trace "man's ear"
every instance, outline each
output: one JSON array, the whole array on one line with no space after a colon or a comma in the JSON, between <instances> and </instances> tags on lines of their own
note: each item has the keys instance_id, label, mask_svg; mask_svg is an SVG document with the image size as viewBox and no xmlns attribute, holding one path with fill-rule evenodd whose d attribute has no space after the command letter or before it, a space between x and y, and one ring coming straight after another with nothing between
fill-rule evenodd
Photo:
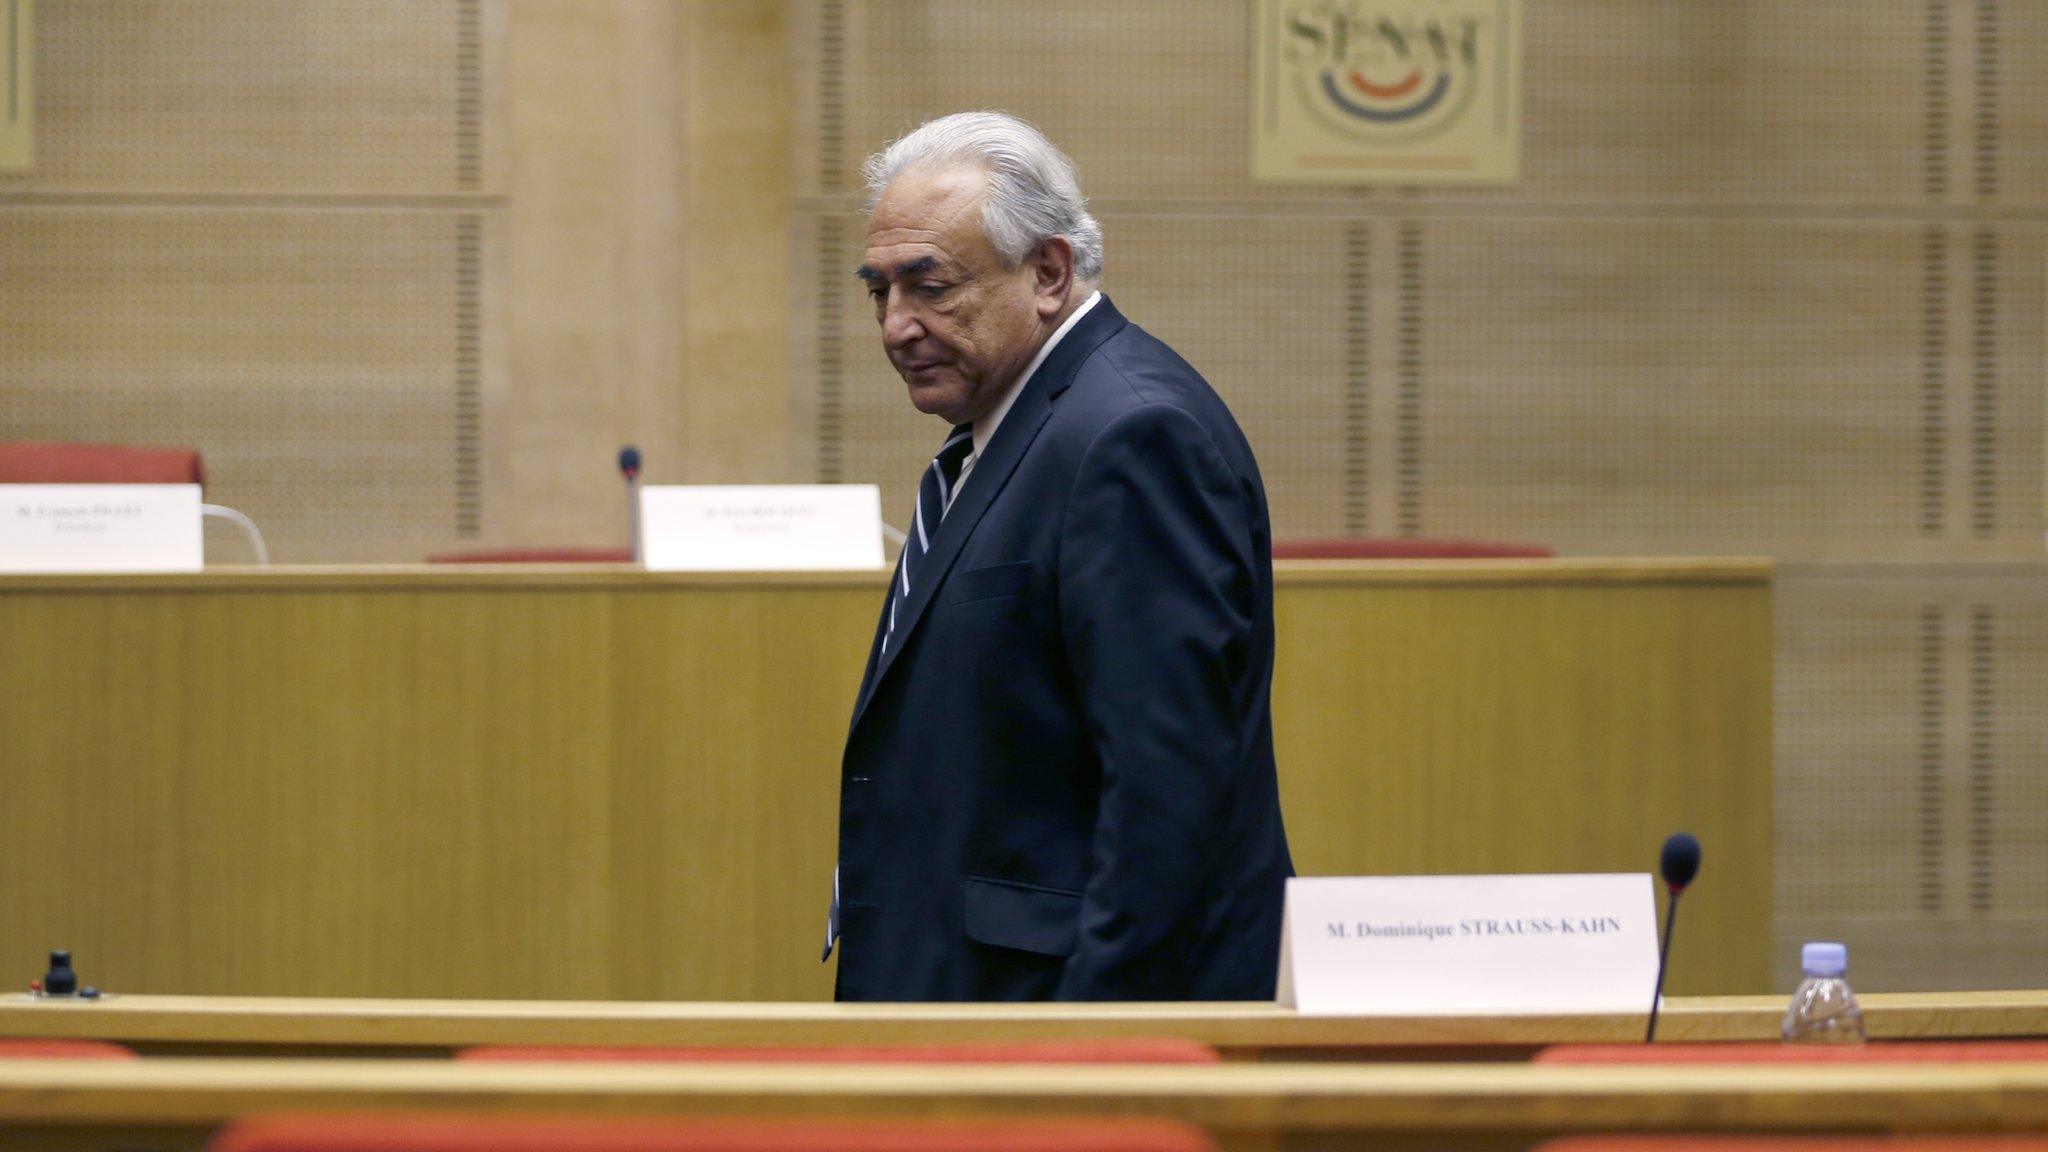
<instances>
[{"instance_id":1,"label":"man's ear","mask_svg":"<svg viewBox=\"0 0 2048 1152\"><path fill-rule=\"evenodd\" d=\"M1072 246L1065 237L1055 236L1042 241L1025 260L1032 273L1032 283L1037 310L1041 316L1048 318L1057 314L1064 305L1073 285L1074 260Z\"/></svg>"}]
</instances>

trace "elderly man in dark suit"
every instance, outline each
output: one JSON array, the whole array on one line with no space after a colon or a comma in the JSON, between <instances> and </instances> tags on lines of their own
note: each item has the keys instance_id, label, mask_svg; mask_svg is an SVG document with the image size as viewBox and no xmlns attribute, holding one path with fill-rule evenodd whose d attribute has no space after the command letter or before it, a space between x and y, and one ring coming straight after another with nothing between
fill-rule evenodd
<instances>
[{"instance_id":1,"label":"elderly man in dark suit","mask_svg":"<svg viewBox=\"0 0 2048 1152\"><path fill-rule=\"evenodd\" d=\"M886 351L916 408L953 426L925 472L858 697L842 764L839 863L826 949L842 946L837 993L845 1000L1260 999L1273 995L1284 881L1292 873L1277 796L1269 702L1274 646L1268 509L1253 452L1224 404L1191 365L1119 313L1099 290L1103 242L1067 160L1027 123L996 113L964 113L924 124L867 162L873 205L860 277L871 296Z\"/></svg>"}]
</instances>

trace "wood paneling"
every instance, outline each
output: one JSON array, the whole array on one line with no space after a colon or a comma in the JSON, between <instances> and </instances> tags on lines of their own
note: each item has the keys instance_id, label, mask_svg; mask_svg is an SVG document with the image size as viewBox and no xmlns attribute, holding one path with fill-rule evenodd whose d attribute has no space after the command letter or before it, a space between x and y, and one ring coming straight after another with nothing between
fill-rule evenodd
<instances>
[{"instance_id":1,"label":"wood paneling","mask_svg":"<svg viewBox=\"0 0 2048 1152\"><path fill-rule=\"evenodd\" d=\"M17 294L0 323L0 437L185 444L203 451L211 498L254 515L280 561L411 560L469 545L616 545L626 534L615 450L640 442L651 482L787 479L788 61L784 5L627 0L121 4L84 0L41 10L40 168L0 179L0 290ZM223 267L249 290L231 298L211 290Z\"/></svg>"},{"instance_id":2,"label":"wood paneling","mask_svg":"<svg viewBox=\"0 0 2048 1152\"><path fill-rule=\"evenodd\" d=\"M2048 566L2035 563L1999 567L1949 565L1793 566L1781 577L1777 759L1801 769L1778 777L1779 850L1799 866L1781 869L1777 883L1781 934L1789 939L1840 939L1849 942L1857 987L1988 986L2032 979L2048 941L2048 842L2040 824L2048 803ZM1780 949L1779 982L1791 978L1789 949Z\"/></svg>"},{"instance_id":3,"label":"wood paneling","mask_svg":"<svg viewBox=\"0 0 2048 1152\"><path fill-rule=\"evenodd\" d=\"M624 495L613 462L621 444L641 447L648 483L730 483L787 481L788 90L784 7L771 2L511 0L508 102L515 156L508 189L510 397L493 437L487 544L617 545L627 534Z\"/></svg>"},{"instance_id":4,"label":"wood paneling","mask_svg":"<svg viewBox=\"0 0 2048 1152\"><path fill-rule=\"evenodd\" d=\"M279 557L315 558L431 551L459 540L467 486L474 481L475 413L502 389L502 376L473 334L487 303L477 293L499 239L487 212L198 207L0 206L0 437L190 446L204 452L209 498L255 517ZM223 537L229 558L247 555L241 543Z\"/></svg>"},{"instance_id":5,"label":"wood paneling","mask_svg":"<svg viewBox=\"0 0 2048 1152\"><path fill-rule=\"evenodd\" d=\"M688 29L682 105L686 160L685 197L687 358L678 390L686 399L685 439L677 478L695 483L782 483L807 474L791 465L788 343L790 298L793 119L789 24L795 17L785 2L701 0L686 7Z\"/></svg>"},{"instance_id":6,"label":"wood paneling","mask_svg":"<svg viewBox=\"0 0 2048 1152\"><path fill-rule=\"evenodd\" d=\"M12 1061L0 1066L0 1123L22 1143L40 1147L193 1147L204 1132L240 1116L265 1113L408 1112L617 1115L963 1118L1134 1114L1173 1117L1207 1129L1227 1148L1525 1147L1555 1132L1728 1131L1756 1132L2009 1133L2048 1131L2048 1067L2037 1064L1632 1067L1552 1065L1262 1065L1112 1066L544 1064L445 1061L192 1059L127 1061Z\"/></svg>"},{"instance_id":7,"label":"wood paneling","mask_svg":"<svg viewBox=\"0 0 2048 1152\"><path fill-rule=\"evenodd\" d=\"M804 193L828 195L856 188L861 157L918 121L963 108L995 106L1030 118L1077 161L1087 192L1107 200L1222 200L1335 206L1387 201L1422 208L1444 202L1547 207L1592 215L1633 205L1886 207L1927 202L1929 162L1948 173L1942 201L2043 205L2048 134L2042 62L2048 13L2013 0L1824 0L1791 6L1756 0L1702 7L1619 0L1566 0L1532 10L1525 30L1524 179L1506 189L1366 191L1257 185L1248 180L1248 12L1242 3L1183 5L1164 0L1104 4L1062 0L1026 7L907 0L808 0L795 26L807 64L844 69L842 109L806 101L801 112L839 118L837 129L808 131L800 162ZM1989 198L1976 191L1981 138L2002 178ZM1929 156L1929 76L1941 81L1934 157ZM1980 47L1993 44L1985 81Z\"/></svg>"},{"instance_id":8,"label":"wood paneling","mask_svg":"<svg viewBox=\"0 0 2048 1152\"><path fill-rule=\"evenodd\" d=\"M0 190L121 196L157 194L430 195L496 191L502 180L503 142L494 119L495 47L502 39L502 6L492 0L374 0L280 5L257 0L65 0L38 9L38 164L34 173L0 176Z\"/></svg>"},{"instance_id":9,"label":"wood paneling","mask_svg":"<svg viewBox=\"0 0 2048 1152\"><path fill-rule=\"evenodd\" d=\"M816 962L835 844L836 765L881 591L877 573L834 578L689 577L629 572L314 571L183 576L0 580L0 759L23 766L0 813L0 872L50 880L0 888L0 936L75 951L93 981L136 992L686 999L823 999L832 973ZM1281 575L1276 726L1289 831L1303 872L1647 869L1665 832L1686 825L1705 838L1716 883L1688 900L1692 931L1669 986L1676 992L1754 991L1765 986L1770 844L1754 800L1769 795L1767 570L1755 564L1524 564L1305 568Z\"/></svg>"},{"instance_id":10,"label":"wood paneling","mask_svg":"<svg viewBox=\"0 0 2048 1152\"><path fill-rule=\"evenodd\" d=\"M504 236L497 217L507 171L503 108L504 5L496 0L290 5L255 3L80 3L44 7L39 30L42 165L0 184L0 437L190 446L206 457L210 498L255 516L280 561L426 554L477 536L484 518L483 439L505 390L498 291ZM216 556L246 557L242 542L223 534Z\"/></svg>"},{"instance_id":11,"label":"wood paneling","mask_svg":"<svg viewBox=\"0 0 2048 1152\"><path fill-rule=\"evenodd\" d=\"M1633 1041L1643 1034L1643 1013L1466 1017L1309 1017L1267 1002L1064 1004L762 1004L527 1001L464 1001L165 996L142 994L113 997L94 1003L14 996L0 999L0 1032L13 1037L98 1039L190 1054L229 1055L250 1048L304 1055L354 1048L445 1051L472 1045L781 1046L972 1043L995 1038L1038 1041L1144 1037L1184 1039L1211 1045L1231 1059L1388 1058L1388 1050L1427 1045L1469 1046L1471 1059L1520 1060L1547 1044ZM1871 1037L1882 1040L2039 1037L2048 1034L2048 991L1868 995L1859 998ZM1672 1042L1755 1041L1779 1039L1786 1000L1779 996L1668 997L1659 1019L1659 1039Z\"/></svg>"},{"instance_id":12,"label":"wood paneling","mask_svg":"<svg viewBox=\"0 0 2048 1152\"><path fill-rule=\"evenodd\" d=\"M1651 870L1665 835L1689 828L1707 845L1708 873L1685 901L1685 945L1673 958L1672 985L1700 991L1756 991L1767 987L1754 944L1728 953L1723 944L1768 921L1769 797L1769 610L1759 588L1711 584L1591 588L1422 586L1389 601L1344 588L1290 587L1279 603L1280 654L1273 697L1291 845L1301 873L1342 875Z\"/></svg>"}]
</instances>

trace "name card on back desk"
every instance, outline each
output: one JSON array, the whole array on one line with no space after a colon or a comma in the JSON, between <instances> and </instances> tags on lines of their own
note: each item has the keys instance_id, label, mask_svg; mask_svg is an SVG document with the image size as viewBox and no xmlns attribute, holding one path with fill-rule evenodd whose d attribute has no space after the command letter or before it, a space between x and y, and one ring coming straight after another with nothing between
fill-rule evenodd
<instances>
[{"instance_id":1,"label":"name card on back desk","mask_svg":"<svg viewBox=\"0 0 2048 1152\"><path fill-rule=\"evenodd\" d=\"M0 572L77 573L198 571L204 566L200 485L187 484L10 484L0 486Z\"/></svg>"},{"instance_id":2,"label":"name card on back desk","mask_svg":"<svg viewBox=\"0 0 2048 1152\"><path fill-rule=\"evenodd\" d=\"M1647 873L1329 878L1294 878L1287 885L1277 1000L1307 1015L1496 1015L1648 1010L1657 968L1657 927L1651 878Z\"/></svg>"},{"instance_id":3,"label":"name card on back desk","mask_svg":"<svg viewBox=\"0 0 2048 1152\"><path fill-rule=\"evenodd\" d=\"M710 571L876 569L883 567L879 488L874 485L726 486L649 486L640 491L645 566L651 570Z\"/></svg>"}]
</instances>

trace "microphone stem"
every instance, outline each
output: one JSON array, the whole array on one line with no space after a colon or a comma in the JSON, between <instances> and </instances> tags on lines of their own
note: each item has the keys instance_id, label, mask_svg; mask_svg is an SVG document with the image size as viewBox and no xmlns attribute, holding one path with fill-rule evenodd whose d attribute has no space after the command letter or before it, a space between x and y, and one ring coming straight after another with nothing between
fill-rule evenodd
<instances>
[{"instance_id":1,"label":"microphone stem","mask_svg":"<svg viewBox=\"0 0 2048 1152\"><path fill-rule=\"evenodd\" d=\"M629 534L630 553L634 564L645 564L645 559L642 532L641 516L638 498L639 483L636 475L628 475L626 482L628 500Z\"/></svg>"},{"instance_id":2,"label":"microphone stem","mask_svg":"<svg viewBox=\"0 0 2048 1152\"><path fill-rule=\"evenodd\" d=\"M1680 891L1674 890L1669 893L1667 905L1667 914L1655 987L1649 1015L1645 1043L1654 1042L1662 992L1668 961Z\"/></svg>"}]
</instances>

